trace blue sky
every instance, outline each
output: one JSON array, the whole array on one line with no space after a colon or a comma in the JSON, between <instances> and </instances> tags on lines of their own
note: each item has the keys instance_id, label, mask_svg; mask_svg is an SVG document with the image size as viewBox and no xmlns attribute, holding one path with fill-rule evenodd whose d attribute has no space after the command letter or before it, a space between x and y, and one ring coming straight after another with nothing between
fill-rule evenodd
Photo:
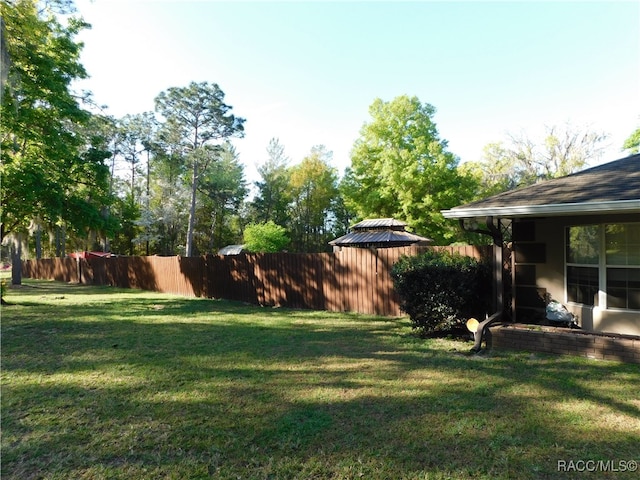
<instances>
[{"instance_id":1,"label":"blue sky","mask_svg":"<svg viewBox=\"0 0 640 480\"><path fill-rule=\"evenodd\" d=\"M108 105L107 112L117 117L152 110L154 97L166 88L185 86L192 81L218 83L236 115L246 118L244 139L234 140L249 181L256 180L255 166L265 161L269 138L278 137L292 163L298 163L314 145L323 144L334 153L333 164L341 172L350 164L349 153L363 123L370 120L368 109L376 97L388 101L401 94L414 95L437 108L435 119L441 138L448 140L449 150L465 161L480 160L485 144L504 140L507 132L524 132L533 139L541 138L545 126L570 124L608 132L610 146L601 161L620 158L622 141L640 125L640 2L521 2L345 1L323 2L115 0L75 0L79 12L93 27L80 36L85 45L82 61L92 78L81 86L93 91L96 102Z\"/></svg>"}]
</instances>

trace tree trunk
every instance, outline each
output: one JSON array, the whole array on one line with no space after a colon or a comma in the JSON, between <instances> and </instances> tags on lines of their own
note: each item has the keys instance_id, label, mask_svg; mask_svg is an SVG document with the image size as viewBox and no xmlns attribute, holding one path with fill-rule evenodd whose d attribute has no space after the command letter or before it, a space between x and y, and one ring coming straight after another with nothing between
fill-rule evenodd
<instances>
[{"instance_id":1,"label":"tree trunk","mask_svg":"<svg viewBox=\"0 0 640 480\"><path fill-rule=\"evenodd\" d=\"M55 255L56 257L60 257L61 247L61 241L60 237L61 237L60 227L56 225L55 230Z\"/></svg>"},{"instance_id":2,"label":"tree trunk","mask_svg":"<svg viewBox=\"0 0 640 480\"><path fill-rule=\"evenodd\" d=\"M146 177L146 207L147 211L150 211L150 154L147 148L147 163L146 168L147 166ZM149 240L150 230L150 226L147 224L145 228L147 237L146 242L146 256L149 256L150 252L150 244Z\"/></svg>"},{"instance_id":3,"label":"tree trunk","mask_svg":"<svg viewBox=\"0 0 640 480\"><path fill-rule=\"evenodd\" d=\"M35 241L36 259L41 259L42 257L42 231L40 226L38 223L38 225L35 232Z\"/></svg>"},{"instance_id":4,"label":"tree trunk","mask_svg":"<svg viewBox=\"0 0 640 480\"><path fill-rule=\"evenodd\" d=\"M66 254L65 248L66 240L66 233L65 228L60 226L56 226L55 234L56 248L56 257L63 258Z\"/></svg>"},{"instance_id":5,"label":"tree trunk","mask_svg":"<svg viewBox=\"0 0 640 480\"><path fill-rule=\"evenodd\" d=\"M195 224L196 204L197 185L198 173L198 163L194 162L192 179L191 186L191 202L189 214L186 248L186 256L190 258L193 254L193 237Z\"/></svg>"},{"instance_id":6,"label":"tree trunk","mask_svg":"<svg viewBox=\"0 0 640 480\"><path fill-rule=\"evenodd\" d=\"M12 285L21 285L22 275L22 265L21 261L22 247L22 240L21 235L15 235L12 240L10 250L11 254L12 270Z\"/></svg>"}]
</instances>

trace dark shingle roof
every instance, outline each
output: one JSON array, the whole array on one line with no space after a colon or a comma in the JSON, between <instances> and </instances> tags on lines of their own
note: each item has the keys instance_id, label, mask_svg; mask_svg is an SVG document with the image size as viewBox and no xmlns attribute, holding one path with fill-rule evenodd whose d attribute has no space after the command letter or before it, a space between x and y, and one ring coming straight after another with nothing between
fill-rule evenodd
<instances>
[{"instance_id":1,"label":"dark shingle roof","mask_svg":"<svg viewBox=\"0 0 640 480\"><path fill-rule=\"evenodd\" d=\"M512 208L518 207L572 204L583 204L640 200L640 153L578 172L564 177L549 180L533 185L495 195L491 197L454 208L448 211L454 213L465 210Z\"/></svg>"}]
</instances>

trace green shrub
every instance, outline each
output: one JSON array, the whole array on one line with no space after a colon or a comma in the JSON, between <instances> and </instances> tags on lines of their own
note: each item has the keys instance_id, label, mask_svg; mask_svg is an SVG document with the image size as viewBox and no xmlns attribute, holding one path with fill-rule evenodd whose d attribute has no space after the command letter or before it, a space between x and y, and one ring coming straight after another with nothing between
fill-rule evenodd
<instances>
[{"instance_id":1,"label":"green shrub","mask_svg":"<svg viewBox=\"0 0 640 480\"><path fill-rule=\"evenodd\" d=\"M482 320L488 312L491 300L491 268L485 263L462 255L430 250L417 256L404 256L392 267L392 276L395 289L399 296L401 309L410 316L413 326L420 334L425 335L454 330L463 327L465 322L472 317Z\"/></svg>"},{"instance_id":2,"label":"green shrub","mask_svg":"<svg viewBox=\"0 0 640 480\"><path fill-rule=\"evenodd\" d=\"M3 305L7 304L4 298L5 298L8 282L7 284L7 280L3 278L3 279L0 280L0 303Z\"/></svg>"},{"instance_id":3,"label":"green shrub","mask_svg":"<svg viewBox=\"0 0 640 480\"><path fill-rule=\"evenodd\" d=\"M279 252L284 250L290 241L285 228L270 221L263 223L252 223L246 226L244 233L244 241L245 249L250 252Z\"/></svg>"}]
</instances>

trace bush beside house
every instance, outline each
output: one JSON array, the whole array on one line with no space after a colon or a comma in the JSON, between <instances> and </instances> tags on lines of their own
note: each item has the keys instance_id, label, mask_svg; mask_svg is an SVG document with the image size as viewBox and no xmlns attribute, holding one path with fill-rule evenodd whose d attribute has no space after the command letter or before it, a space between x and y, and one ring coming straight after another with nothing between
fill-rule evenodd
<instances>
[{"instance_id":1,"label":"bush beside house","mask_svg":"<svg viewBox=\"0 0 640 480\"><path fill-rule=\"evenodd\" d=\"M464 327L465 322L470 318L484 319L489 310L491 298L491 270L488 264L472 258L446 252L428 251L417 256L404 256L394 266L391 273L395 289L400 298L400 308L409 315L415 329L422 335L427 335L455 330Z\"/></svg>"}]
</instances>

